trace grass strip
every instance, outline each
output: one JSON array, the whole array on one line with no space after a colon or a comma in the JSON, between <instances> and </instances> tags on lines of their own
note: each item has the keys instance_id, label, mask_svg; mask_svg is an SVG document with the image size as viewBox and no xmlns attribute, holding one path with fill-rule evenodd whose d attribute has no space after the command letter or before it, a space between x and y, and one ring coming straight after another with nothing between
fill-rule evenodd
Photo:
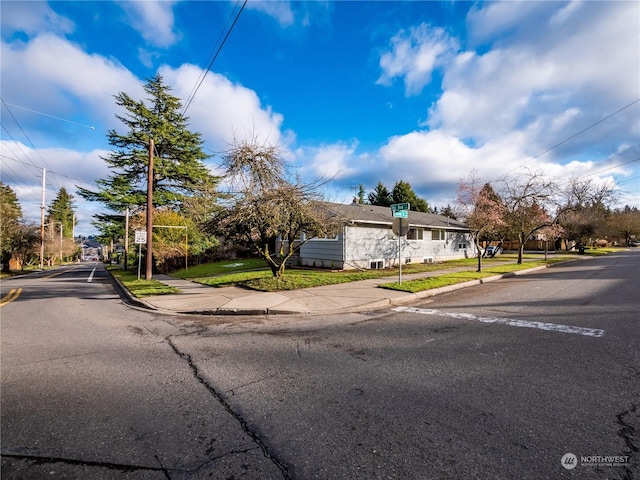
<instances>
[{"instance_id":1,"label":"grass strip","mask_svg":"<svg viewBox=\"0 0 640 480\"><path fill-rule=\"evenodd\" d=\"M118 279L129 292L137 298L141 298L149 296L181 293L178 289L171 287L156 280L148 280L144 279L138 280L137 273L127 270L122 270L117 267L108 267L107 269L112 276Z\"/></svg>"},{"instance_id":2,"label":"grass strip","mask_svg":"<svg viewBox=\"0 0 640 480\"><path fill-rule=\"evenodd\" d=\"M448 286L498 275L519 271L553 263L558 263L553 261L541 261L532 261L521 264L511 264L496 266L484 269L482 272L468 271L444 274L426 278L406 281L401 284L394 282L381 285L379 287L412 293Z\"/></svg>"}]
</instances>

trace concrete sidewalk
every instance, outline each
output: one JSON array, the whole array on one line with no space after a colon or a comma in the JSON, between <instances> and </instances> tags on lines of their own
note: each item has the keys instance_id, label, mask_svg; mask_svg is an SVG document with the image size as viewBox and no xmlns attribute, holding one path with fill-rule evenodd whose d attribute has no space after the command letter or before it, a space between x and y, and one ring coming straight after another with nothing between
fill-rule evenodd
<instances>
[{"instance_id":1,"label":"concrete sidewalk","mask_svg":"<svg viewBox=\"0 0 640 480\"><path fill-rule=\"evenodd\" d=\"M252 315L259 314L329 314L343 312L358 312L411 302L431 296L536 270L547 268L543 266L503 275L499 275L440 288L414 293L401 292L377 287L382 284L397 281L397 277L389 277L295 290L278 292L260 292L238 287L215 288L165 275L154 275L154 279L181 291L177 294L161 295L135 299L124 289L132 302L158 312L189 314L217 314L221 315L240 314ZM403 275L403 281L438 276L443 274L470 270L466 268L454 268L431 272Z\"/></svg>"}]
</instances>

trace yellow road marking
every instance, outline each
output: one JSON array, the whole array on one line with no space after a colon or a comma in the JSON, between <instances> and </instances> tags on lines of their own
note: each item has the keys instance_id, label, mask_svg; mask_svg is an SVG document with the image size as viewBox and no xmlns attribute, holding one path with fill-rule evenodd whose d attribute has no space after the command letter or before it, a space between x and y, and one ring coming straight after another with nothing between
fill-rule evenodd
<instances>
[{"instance_id":1,"label":"yellow road marking","mask_svg":"<svg viewBox=\"0 0 640 480\"><path fill-rule=\"evenodd\" d=\"M21 293L22 292L22 288L18 288L17 290L15 289L11 289L9 293L4 297L0 300L0 307L5 305L17 299Z\"/></svg>"}]
</instances>

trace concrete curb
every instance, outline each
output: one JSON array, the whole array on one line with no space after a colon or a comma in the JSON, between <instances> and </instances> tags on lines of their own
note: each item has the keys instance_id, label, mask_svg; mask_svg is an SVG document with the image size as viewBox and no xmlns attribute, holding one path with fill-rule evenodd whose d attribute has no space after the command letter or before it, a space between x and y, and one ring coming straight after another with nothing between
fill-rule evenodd
<instances>
[{"instance_id":1,"label":"concrete curb","mask_svg":"<svg viewBox=\"0 0 640 480\"><path fill-rule=\"evenodd\" d=\"M120 297L125 304L148 310L159 311L157 308L132 295L130 291L123 285L119 279L112 275L110 271L106 269Z\"/></svg>"},{"instance_id":2,"label":"concrete curb","mask_svg":"<svg viewBox=\"0 0 640 480\"><path fill-rule=\"evenodd\" d=\"M407 293L399 297L379 299L353 307L337 308L320 311L286 310L275 308L254 309L228 308L219 308L207 310L179 311L160 309L132 295L120 281L109 272L124 302L130 306L160 314L188 316L192 315L209 316L239 316L244 315L248 316L267 315L328 315L340 313L354 313L396 305L400 305L445 293L498 280L541 270L581 259L571 259L566 261L550 265L545 265L475 280L414 293Z\"/></svg>"}]
</instances>

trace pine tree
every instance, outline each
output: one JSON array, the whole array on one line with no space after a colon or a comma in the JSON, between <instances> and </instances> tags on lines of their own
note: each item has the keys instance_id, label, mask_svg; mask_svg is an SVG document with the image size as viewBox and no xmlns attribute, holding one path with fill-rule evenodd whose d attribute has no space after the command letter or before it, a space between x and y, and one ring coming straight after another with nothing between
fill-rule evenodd
<instances>
[{"instance_id":1,"label":"pine tree","mask_svg":"<svg viewBox=\"0 0 640 480\"><path fill-rule=\"evenodd\" d=\"M388 207L393 203L391 199L391 195L387 188L382 184L383 183L379 181L373 192L369 193L368 198L368 202L372 205L383 206Z\"/></svg>"},{"instance_id":2,"label":"pine tree","mask_svg":"<svg viewBox=\"0 0 640 480\"><path fill-rule=\"evenodd\" d=\"M73 203L73 195L70 195L64 187L62 187L55 198L50 205L48 211L47 223L54 224L55 230L59 231L60 225L61 223L63 236L71 239L73 235L74 223L75 207Z\"/></svg>"},{"instance_id":3,"label":"pine tree","mask_svg":"<svg viewBox=\"0 0 640 480\"><path fill-rule=\"evenodd\" d=\"M409 183L402 180L400 180L395 184L391 194L391 199L393 204L402 203L410 203L410 210L429 213L429 207L427 202L416 194Z\"/></svg>"},{"instance_id":4,"label":"pine tree","mask_svg":"<svg viewBox=\"0 0 640 480\"><path fill-rule=\"evenodd\" d=\"M111 129L107 134L109 143L114 149L104 159L113 173L108 178L96 180L97 191L79 188L78 193L87 200L101 202L114 211L122 211L128 206L146 204L149 155L148 148L150 139L154 140L153 205L179 207L188 196L199 190L202 185L209 185L216 180L206 168L203 161L210 157L203 151L201 134L188 131L187 118L180 113L182 106L178 98L170 94L170 87L165 85L162 76L158 75L148 81L143 87L148 96L146 101L136 101L123 91L115 95L116 104L124 108L126 113L116 117L127 127L124 134Z\"/></svg>"},{"instance_id":5,"label":"pine tree","mask_svg":"<svg viewBox=\"0 0 640 480\"><path fill-rule=\"evenodd\" d=\"M20 231L22 216L22 210L15 193L11 188L0 181L0 252L2 263L2 271L9 272L9 262L15 249L15 241Z\"/></svg>"}]
</instances>

